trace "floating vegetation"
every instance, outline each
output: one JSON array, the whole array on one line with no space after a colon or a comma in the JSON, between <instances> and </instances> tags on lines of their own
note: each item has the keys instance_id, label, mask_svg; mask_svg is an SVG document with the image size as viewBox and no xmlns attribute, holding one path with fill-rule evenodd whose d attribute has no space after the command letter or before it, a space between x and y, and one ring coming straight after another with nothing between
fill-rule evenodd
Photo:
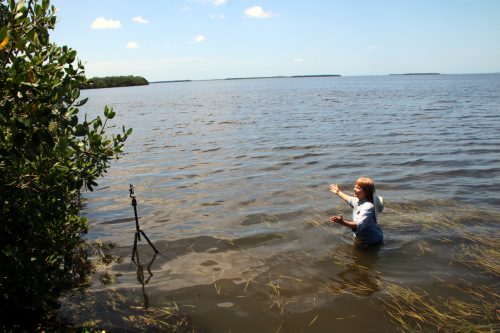
<instances>
[{"instance_id":1,"label":"floating vegetation","mask_svg":"<svg viewBox=\"0 0 500 333\"><path fill-rule=\"evenodd\" d=\"M382 299L387 314L401 332L427 332L431 330L441 332L498 332L500 328L498 310L499 306L498 295L493 288L482 286L477 287L467 283L460 288L460 292L467 296L468 300L463 300L456 297L446 297L432 296L421 290L416 290L396 284L384 283L384 293L386 297ZM457 286L451 285L447 287L456 288Z\"/></svg>"},{"instance_id":2,"label":"floating vegetation","mask_svg":"<svg viewBox=\"0 0 500 333\"><path fill-rule=\"evenodd\" d=\"M280 286L279 281L274 282L271 278L268 284L267 282L267 286L271 288L271 292L270 297L271 303L269 307L271 309L275 307L277 308L281 316L284 316L285 310L285 301L283 296L282 295L282 289Z\"/></svg>"},{"instance_id":3,"label":"floating vegetation","mask_svg":"<svg viewBox=\"0 0 500 333\"><path fill-rule=\"evenodd\" d=\"M463 264L471 268L476 268L488 273L497 278L500 277L500 241L498 240L491 240L492 244L486 245L471 244L473 245L460 244L459 249L454 256L455 261Z\"/></svg>"},{"instance_id":4,"label":"floating vegetation","mask_svg":"<svg viewBox=\"0 0 500 333\"><path fill-rule=\"evenodd\" d=\"M432 232L443 235L439 240L449 244L451 259L450 265L464 265L470 269L470 281L463 278L459 281L451 283L437 277L440 294L385 281L381 288L383 296L381 298L387 315L401 332L425 332L429 331L448 332L500 332L499 291L498 278L500 274L500 243L497 229L490 224L500 221L500 214L491 213L487 216L478 216L478 210L470 207L454 207L453 215L446 211L434 211L420 214L425 216L423 227L427 232ZM419 255L436 252L427 241L418 241ZM478 223L482 223L481 228L476 227ZM483 283L478 283L479 278Z\"/></svg>"},{"instance_id":5,"label":"floating vegetation","mask_svg":"<svg viewBox=\"0 0 500 333\"><path fill-rule=\"evenodd\" d=\"M176 303L173 302L172 306L157 308L150 308L142 313L128 316L122 318L131 326L141 331L145 330L152 331L163 331L175 333L200 332L199 330L193 327L186 316L181 315L181 311Z\"/></svg>"}]
</instances>

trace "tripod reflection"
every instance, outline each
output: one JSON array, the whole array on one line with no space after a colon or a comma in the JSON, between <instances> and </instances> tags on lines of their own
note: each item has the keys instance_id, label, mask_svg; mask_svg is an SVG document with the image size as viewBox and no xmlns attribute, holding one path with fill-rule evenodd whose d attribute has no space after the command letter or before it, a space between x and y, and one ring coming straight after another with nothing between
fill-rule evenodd
<instances>
[{"instance_id":1,"label":"tripod reflection","mask_svg":"<svg viewBox=\"0 0 500 333\"><path fill-rule=\"evenodd\" d=\"M151 269L151 267L156 259L157 253L156 251L150 261L146 267L147 273L150 275L145 279L144 268L144 264L141 263L138 249L135 250L135 260L133 261L136 266L137 272L137 281L141 284L143 297L144 301L144 308L147 309L149 305L149 299L145 289L145 287L153 276Z\"/></svg>"}]
</instances>

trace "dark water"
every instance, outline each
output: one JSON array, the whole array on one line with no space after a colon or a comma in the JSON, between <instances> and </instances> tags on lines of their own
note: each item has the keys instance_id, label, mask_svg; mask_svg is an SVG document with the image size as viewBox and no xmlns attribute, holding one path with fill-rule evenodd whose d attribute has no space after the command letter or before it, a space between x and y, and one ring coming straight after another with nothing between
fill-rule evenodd
<instances>
[{"instance_id":1,"label":"dark water","mask_svg":"<svg viewBox=\"0 0 500 333\"><path fill-rule=\"evenodd\" d=\"M492 285L491 275L454 261L459 245L469 242L463 233L498 240L500 169L500 75L484 75L395 76L237 80L155 84L145 87L106 89L82 92L91 99L82 111L95 115L107 104L114 107L118 114L115 123L135 129L123 157L115 162L94 193L86 193L87 205L85 212L92 226L87 238L115 241L119 246L115 251L126 258L124 263L113 267L119 274L116 287L139 297L140 291L134 266L129 263L135 228L128 190L128 184L135 184L141 227L161 252L151 267L154 275L146 286L149 305L160 307L174 300L199 328L215 332L291 332L370 331L393 331L397 328L384 314L380 301L384 297L384 283L398 283L439 295L439 281L453 282L466 278ZM349 213L348 206L328 191L328 183L338 183L349 194L355 180L362 175L372 177L387 205L379 221L385 233L385 244L379 249L367 252L353 247L350 232L344 227L327 225L328 214ZM144 240L138 248L145 262L153 255Z\"/></svg>"}]
</instances>

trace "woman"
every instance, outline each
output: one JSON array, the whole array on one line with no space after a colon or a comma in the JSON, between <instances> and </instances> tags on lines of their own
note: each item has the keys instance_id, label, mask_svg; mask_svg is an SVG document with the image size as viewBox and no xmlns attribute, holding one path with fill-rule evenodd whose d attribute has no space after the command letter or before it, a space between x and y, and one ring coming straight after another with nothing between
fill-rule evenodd
<instances>
[{"instance_id":1,"label":"woman","mask_svg":"<svg viewBox=\"0 0 500 333\"><path fill-rule=\"evenodd\" d=\"M365 245L372 245L381 243L383 240L383 233L377 222L377 213L383 210L382 198L375 195L375 185L372 179L364 177L360 177L356 182L354 188L354 198L342 192L337 184L331 184L328 189L339 196L353 208L353 214L352 221L345 221L341 215L329 217L332 223L338 223L350 228L353 232L357 240Z\"/></svg>"}]
</instances>

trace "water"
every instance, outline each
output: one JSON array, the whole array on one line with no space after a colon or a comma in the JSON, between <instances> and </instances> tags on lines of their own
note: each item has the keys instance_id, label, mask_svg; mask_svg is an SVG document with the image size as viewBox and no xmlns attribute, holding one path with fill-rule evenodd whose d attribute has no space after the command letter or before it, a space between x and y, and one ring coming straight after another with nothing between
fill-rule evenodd
<instances>
[{"instance_id":1,"label":"water","mask_svg":"<svg viewBox=\"0 0 500 333\"><path fill-rule=\"evenodd\" d=\"M128 190L129 183L135 185L141 226L160 251L151 268L154 275L145 287L149 306L160 307L175 301L197 326L208 331L258 332L295 331L329 332L336 329L346 331L393 331L397 328L385 315L379 301L385 297L384 283L398 283L439 296L440 282L452 283L464 279L496 286L488 273L453 260L460 246L468 242L467 234L498 240L500 169L500 74L486 75L389 76L367 77L296 78L206 81L156 84L140 87L83 91L82 95L91 99L82 110L92 115L101 113L104 105L113 106L118 114L114 123L134 128L134 133L127 142L125 155L114 163L94 193L85 193L87 214L91 228L87 238L118 242L115 253L126 258L124 263L112 267L119 275L116 286L132 297L142 297L134 267L128 262L132 247L135 228ZM345 227L328 225L328 215L341 213L349 217L349 207L327 189L330 183L338 183L348 194L359 175L375 179L378 193L385 198L386 208L379 221L385 233L385 244L379 249L367 252L353 247L350 233ZM144 263L153 255L143 240L138 247Z\"/></svg>"}]
</instances>

